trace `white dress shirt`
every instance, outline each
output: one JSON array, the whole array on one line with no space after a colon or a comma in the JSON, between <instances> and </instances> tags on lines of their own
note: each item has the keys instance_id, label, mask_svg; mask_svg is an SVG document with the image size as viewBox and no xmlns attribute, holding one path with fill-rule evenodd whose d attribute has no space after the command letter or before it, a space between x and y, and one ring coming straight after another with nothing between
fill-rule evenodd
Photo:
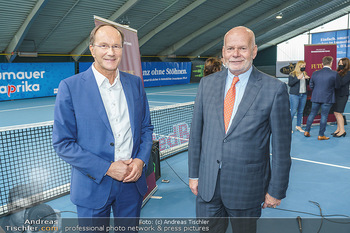
<instances>
[{"instance_id":1,"label":"white dress shirt","mask_svg":"<svg viewBox=\"0 0 350 233\"><path fill-rule=\"evenodd\" d=\"M302 94L306 93L307 89L306 91L306 81L304 73L303 72L303 77L304 78L300 79L300 84L299 93Z\"/></svg>"},{"instance_id":2,"label":"white dress shirt","mask_svg":"<svg viewBox=\"0 0 350 233\"><path fill-rule=\"evenodd\" d=\"M121 83L119 74L119 70L116 71L117 74L113 84L111 85L106 77L96 70L93 64L92 68L101 96L108 118L114 136L115 142L115 153L114 155L115 161L122 160L127 160L131 158L133 143L129 114L128 107L124 91Z\"/></svg>"},{"instance_id":3,"label":"white dress shirt","mask_svg":"<svg viewBox=\"0 0 350 233\"><path fill-rule=\"evenodd\" d=\"M241 101L245 91L250 75L252 71L252 65L249 70L242 74L238 75L239 79L239 81L235 84L236 90L235 102L233 108L232 113L227 132L228 132L230 127L232 123L232 121L237 112L238 108L239 105ZM231 86L233 79L235 76L228 70L228 74L226 79L225 90L225 98L226 96L226 95Z\"/></svg>"}]
</instances>

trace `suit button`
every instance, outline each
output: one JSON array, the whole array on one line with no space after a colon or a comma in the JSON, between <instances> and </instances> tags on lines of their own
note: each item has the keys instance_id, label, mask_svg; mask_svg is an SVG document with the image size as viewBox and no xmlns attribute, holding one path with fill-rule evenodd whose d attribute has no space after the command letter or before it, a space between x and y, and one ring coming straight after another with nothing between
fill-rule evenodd
<instances>
[{"instance_id":1,"label":"suit button","mask_svg":"<svg viewBox=\"0 0 350 233\"><path fill-rule=\"evenodd\" d=\"M220 162L221 161L217 160L217 163L220 164Z\"/></svg>"},{"instance_id":2,"label":"suit button","mask_svg":"<svg viewBox=\"0 0 350 233\"><path fill-rule=\"evenodd\" d=\"M223 142L226 143L227 141L225 138Z\"/></svg>"},{"instance_id":3,"label":"suit button","mask_svg":"<svg viewBox=\"0 0 350 233\"><path fill-rule=\"evenodd\" d=\"M114 145L113 141L111 144L110 142L110 146L114 146Z\"/></svg>"}]
</instances>

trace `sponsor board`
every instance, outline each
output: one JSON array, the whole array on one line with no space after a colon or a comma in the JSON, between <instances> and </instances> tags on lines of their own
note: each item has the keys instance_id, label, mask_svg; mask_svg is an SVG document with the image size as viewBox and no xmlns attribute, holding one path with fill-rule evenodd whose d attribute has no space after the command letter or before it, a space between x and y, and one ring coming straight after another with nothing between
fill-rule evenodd
<instances>
[{"instance_id":1,"label":"sponsor board","mask_svg":"<svg viewBox=\"0 0 350 233\"><path fill-rule=\"evenodd\" d=\"M70 63L4 63L0 64L0 101L9 100L42 97L53 96L57 94L57 89L60 81L75 74L74 62Z\"/></svg>"},{"instance_id":2,"label":"sponsor board","mask_svg":"<svg viewBox=\"0 0 350 233\"><path fill-rule=\"evenodd\" d=\"M145 87L160 86L180 84L185 84L190 82L191 74L191 62L142 62L142 72L144 84Z\"/></svg>"}]
</instances>

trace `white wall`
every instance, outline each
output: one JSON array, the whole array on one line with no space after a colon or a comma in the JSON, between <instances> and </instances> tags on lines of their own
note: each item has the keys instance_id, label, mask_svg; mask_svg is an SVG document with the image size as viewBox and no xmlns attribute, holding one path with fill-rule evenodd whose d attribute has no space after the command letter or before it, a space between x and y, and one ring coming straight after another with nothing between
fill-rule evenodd
<instances>
[{"instance_id":1,"label":"white wall","mask_svg":"<svg viewBox=\"0 0 350 233\"><path fill-rule=\"evenodd\" d=\"M300 60L304 60L304 45L309 43L309 35L311 40L311 33L325 32L328 31L343 30L349 28L349 19L348 15L346 15L341 17L323 25L308 32L300 35L289 40L281 43L277 45L277 61L287 61Z\"/></svg>"}]
</instances>

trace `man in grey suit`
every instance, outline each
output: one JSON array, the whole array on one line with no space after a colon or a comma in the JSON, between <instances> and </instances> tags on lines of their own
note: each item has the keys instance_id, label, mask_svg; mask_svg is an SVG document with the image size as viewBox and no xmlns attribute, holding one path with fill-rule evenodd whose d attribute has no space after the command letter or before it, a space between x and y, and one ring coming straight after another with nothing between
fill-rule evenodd
<instances>
[{"instance_id":1,"label":"man in grey suit","mask_svg":"<svg viewBox=\"0 0 350 233\"><path fill-rule=\"evenodd\" d=\"M305 137L310 137L311 126L320 108L321 110L320 128L319 131L318 140L327 140L330 138L324 135L326 128L328 116L330 109L335 102L335 89L340 88L341 84L341 79L338 73L331 69L333 60L332 56L325 56L322 60L323 65L323 69L314 72L311 77L309 86L313 90L311 100L312 104L311 111L308 117L306 126L304 134Z\"/></svg>"},{"instance_id":2,"label":"man in grey suit","mask_svg":"<svg viewBox=\"0 0 350 233\"><path fill-rule=\"evenodd\" d=\"M261 215L261 208L278 206L285 196L288 185L291 160L290 156L291 138L291 122L288 93L286 85L282 82L257 70L252 63L257 54L257 48L254 34L250 29L240 26L232 29L226 33L222 53L227 69L202 78L197 94L191 128L189 148L189 185L192 191L196 196L196 217L219 217L221 224L214 223L209 225L211 232L225 232L229 220L225 217L230 217L233 232L256 232L256 221ZM230 117L226 117L226 102L227 96L231 96L231 105ZM254 217L252 221L237 221L237 217ZM270 141L272 146L272 162L270 165ZM231 88L235 90L233 95L229 94Z\"/></svg>"}]
</instances>

